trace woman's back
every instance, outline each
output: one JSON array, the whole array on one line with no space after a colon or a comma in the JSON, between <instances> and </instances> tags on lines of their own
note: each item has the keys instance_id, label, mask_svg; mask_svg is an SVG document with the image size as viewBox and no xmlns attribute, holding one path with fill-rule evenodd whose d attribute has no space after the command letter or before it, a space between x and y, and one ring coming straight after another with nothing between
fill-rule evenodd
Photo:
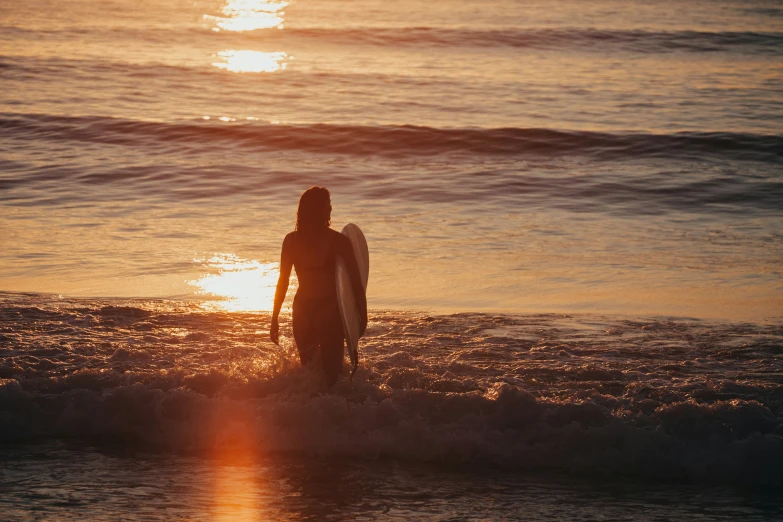
<instances>
[{"instance_id":1,"label":"woman's back","mask_svg":"<svg viewBox=\"0 0 783 522\"><path fill-rule=\"evenodd\" d=\"M335 276L335 265L339 238L340 234L329 228L325 228L314 233L305 234L301 231L295 231L289 234L291 245L292 259L299 285L296 296L303 298L319 298L336 297Z\"/></svg>"}]
</instances>

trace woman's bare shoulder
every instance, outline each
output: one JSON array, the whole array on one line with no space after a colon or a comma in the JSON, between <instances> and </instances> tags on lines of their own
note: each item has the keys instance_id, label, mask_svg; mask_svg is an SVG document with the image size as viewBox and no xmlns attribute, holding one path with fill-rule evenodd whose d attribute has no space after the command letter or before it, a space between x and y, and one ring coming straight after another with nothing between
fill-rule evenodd
<instances>
[{"instance_id":1,"label":"woman's bare shoulder","mask_svg":"<svg viewBox=\"0 0 783 522\"><path fill-rule=\"evenodd\" d=\"M282 247L285 250L292 248L294 240L295 240L296 236L296 231L292 231L287 234L284 239Z\"/></svg>"}]
</instances>

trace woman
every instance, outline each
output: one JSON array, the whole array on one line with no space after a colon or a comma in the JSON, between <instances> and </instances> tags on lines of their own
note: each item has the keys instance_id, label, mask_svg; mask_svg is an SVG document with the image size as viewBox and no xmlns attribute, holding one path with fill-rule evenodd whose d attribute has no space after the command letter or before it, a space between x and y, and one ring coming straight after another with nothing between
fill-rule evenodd
<instances>
[{"instance_id":1,"label":"woman","mask_svg":"<svg viewBox=\"0 0 783 522\"><path fill-rule=\"evenodd\" d=\"M279 324L278 317L288 288L291 268L295 268L299 284L293 305L293 332L301 363L306 365L317 360L325 374L329 386L334 384L342 367L344 354L344 337L341 316L338 305L335 280L335 265L337 256L342 256L346 263L353 285L356 300L362 312L360 335L364 333L367 322L367 310L366 299L352 245L347 237L329 228L332 208L328 189L313 186L300 196L295 230L285 237L282 247L279 278L276 290L270 335L273 342L279 343Z\"/></svg>"}]
</instances>

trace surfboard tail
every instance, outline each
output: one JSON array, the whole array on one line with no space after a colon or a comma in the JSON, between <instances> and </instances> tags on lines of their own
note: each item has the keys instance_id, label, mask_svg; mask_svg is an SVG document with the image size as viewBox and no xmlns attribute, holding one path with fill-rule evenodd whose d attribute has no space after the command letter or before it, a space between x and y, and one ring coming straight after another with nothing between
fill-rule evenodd
<instances>
[{"instance_id":1,"label":"surfboard tail","mask_svg":"<svg viewBox=\"0 0 783 522\"><path fill-rule=\"evenodd\" d=\"M353 355L355 355L351 358L353 359L353 367L350 376L349 381L349 385L352 381L352 379L357 370L358 366L358 350L356 350Z\"/></svg>"}]
</instances>

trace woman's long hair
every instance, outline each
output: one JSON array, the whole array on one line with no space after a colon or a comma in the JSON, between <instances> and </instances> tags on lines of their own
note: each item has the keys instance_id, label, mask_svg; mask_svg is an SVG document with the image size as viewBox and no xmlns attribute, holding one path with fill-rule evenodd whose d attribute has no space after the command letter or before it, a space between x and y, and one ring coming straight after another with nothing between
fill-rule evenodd
<instances>
[{"instance_id":1,"label":"woman's long hair","mask_svg":"<svg viewBox=\"0 0 783 522\"><path fill-rule=\"evenodd\" d=\"M300 197L297 213L296 225L295 230L300 231L304 234L308 235L317 232L323 228L326 228L330 226L329 213L325 211L330 205L331 201L329 192L326 188L315 186L306 190Z\"/></svg>"}]
</instances>

